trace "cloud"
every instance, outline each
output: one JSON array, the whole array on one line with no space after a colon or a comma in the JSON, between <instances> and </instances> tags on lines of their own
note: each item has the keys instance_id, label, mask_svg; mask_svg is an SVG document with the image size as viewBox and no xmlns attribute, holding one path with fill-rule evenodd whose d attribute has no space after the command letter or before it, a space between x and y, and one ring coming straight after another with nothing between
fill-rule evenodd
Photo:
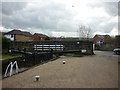
<instances>
[{"instance_id":1,"label":"cloud","mask_svg":"<svg viewBox=\"0 0 120 90\"><path fill-rule=\"evenodd\" d=\"M104 5L106 10L109 14L113 16L117 16L118 14L118 2L108 2L110 3L105 3L105 5Z\"/></svg>"},{"instance_id":2,"label":"cloud","mask_svg":"<svg viewBox=\"0 0 120 90\"><path fill-rule=\"evenodd\" d=\"M67 35L66 32L52 32L52 36L57 37L74 37L78 36L77 33L78 32L67 32Z\"/></svg>"},{"instance_id":3,"label":"cloud","mask_svg":"<svg viewBox=\"0 0 120 90\"><path fill-rule=\"evenodd\" d=\"M117 28L117 23L118 23L117 19L118 13L117 14L118 7L116 2L95 2L91 3L87 2L82 2L78 0L76 1L71 0L67 1L55 0L41 0L38 2L3 2L2 5L2 27L7 30L10 29L15 29L13 28L29 31L32 33L42 32L43 33L51 34L57 36L58 34L58 36L62 35L71 37L72 36L78 36L75 34L78 29L78 25L81 24L87 25L91 27L95 33L96 32L111 33L111 30L112 32L113 28ZM71 6L74 5L74 7ZM75 32L74 33L74 34L71 33Z\"/></svg>"},{"instance_id":4,"label":"cloud","mask_svg":"<svg viewBox=\"0 0 120 90\"><path fill-rule=\"evenodd\" d=\"M118 34L118 32L117 28L113 28L111 32L110 31L110 35L114 36Z\"/></svg>"},{"instance_id":5,"label":"cloud","mask_svg":"<svg viewBox=\"0 0 120 90\"><path fill-rule=\"evenodd\" d=\"M16 12L17 11L21 10L21 9L25 8L26 4L24 1L24 3L22 2L23 3L19 2L20 3L16 2L2 2L2 13L8 15L10 15Z\"/></svg>"},{"instance_id":6,"label":"cloud","mask_svg":"<svg viewBox=\"0 0 120 90\"><path fill-rule=\"evenodd\" d=\"M14 3L10 3L7 5L11 6L11 8L14 8L8 11L8 7L5 7L5 9L3 9L3 25L7 28L22 28L24 29L30 27L35 28L50 29L55 29L57 25L57 23L61 22L61 20L69 20L71 18L70 15L70 13L64 10L64 7L63 9L62 4L60 8L58 4L52 5L50 2L46 7L46 5L41 7L40 5L43 3L39 4L41 3L37 3L31 4L29 2L26 7L27 8L23 8L25 9L17 12L18 8L17 10L13 10L17 5L11 5ZM4 15L7 13L11 14L14 13L13 15ZM23 3L19 4L18 5L23 5L21 4ZM69 14L69 17L66 16L68 16Z\"/></svg>"},{"instance_id":7,"label":"cloud","mask_svg":"<svg viewBox=\"0 0 120 90\"><path fill-rule=\"evenodd\" d=\"M118 20L117 16L115 17L111 16L111 17L105 19L103 18L95 19L99 21L97 22L97 21L93 23L97 23L94 25L97 25L94 27L98 30L96 31L100 31L104 33L108 33L114 28L118 28ZM100 19L101 20L99 20L99 19Z\"/></svg>"},{"instance_id":8,"label":"cloud","mask_svg":"<svg viewBox=\"0 0 120 90\"><path fill-rule=\"evenodd\" d=\"M90 7L95 8L100 8L101 7L105 9L106 13L107 13L113 16L117 16L118 14L118 10L119 6L118 8L118 2L96 2L96 4L92 3L89 5Z\"/></svg>"}]
</instances>

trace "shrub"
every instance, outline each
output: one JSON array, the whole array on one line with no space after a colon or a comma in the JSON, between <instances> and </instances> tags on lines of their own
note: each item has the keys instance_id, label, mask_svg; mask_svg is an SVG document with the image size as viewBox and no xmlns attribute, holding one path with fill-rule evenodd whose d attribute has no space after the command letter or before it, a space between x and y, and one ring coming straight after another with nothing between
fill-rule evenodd
<instances>
[{"instance_id":1,"label":"shrub","mask_svg":"<svg viewBox=\"0 0 120 90\"><path fill-rule=\"evenodd\" d=\"M10 40L9 39L2 35L2 50L3 52L6 51L4 52L8 51L10 44Z\"/></svg>"},{"instance_id":2,"label":"shrub","mask_svg":"<svg viewBox=\"0 0 120 90\"><path fill-rule=\"evenodd\" d=\"M45 39L46 40L50 40L50 37L46 36Z\"/></svg>"}]
</instances>

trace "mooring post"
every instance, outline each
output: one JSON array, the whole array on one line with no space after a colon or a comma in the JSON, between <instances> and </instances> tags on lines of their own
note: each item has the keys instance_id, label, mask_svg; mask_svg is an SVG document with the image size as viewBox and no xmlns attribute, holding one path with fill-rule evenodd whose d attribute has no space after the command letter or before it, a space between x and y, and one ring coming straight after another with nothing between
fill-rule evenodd
<instances>
[{"instance_id":1,"label":"mooring post","mask_svg":"<svg viewBox=\"0 0 120 90\"><path fill-rule=\"evenodd\" d=\"M65 62L67 61L63 61L63 64L67 63Z\"/></svg>"},{"instance_id":2,"label":"mooring post","mask_svg":"<svg viewBox=\"0 0 120 90\"><path fill-rule=\"evenodd\" d=\"M38 76L35 76L35 80L38 81L39 81L40 76L36 75Z\"/></svg>"}]
</instances>

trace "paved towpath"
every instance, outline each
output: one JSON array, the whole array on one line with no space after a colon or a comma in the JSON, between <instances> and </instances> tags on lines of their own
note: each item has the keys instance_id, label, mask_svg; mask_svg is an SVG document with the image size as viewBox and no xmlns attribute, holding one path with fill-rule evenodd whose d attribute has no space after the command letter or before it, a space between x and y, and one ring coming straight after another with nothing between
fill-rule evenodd
<instances>
[{"instance_id":1,"label":"paved towpath","mask_svg":"<svg viewBox=\"0 0 120 90\"><path fill-rule=\"evenodd\" d=\"M54 61L49 62L30 69L24 72L12 76L8 78L3 79L2 85L3 83L3 88L117 88L118 86L118 57L115 55L107 55L99 54L99 52L97 52L97 54L92 56L80 57L62 57ZM34 77L37 75L40 75L40 81L36 82ZM63 59L64 60L66 61L66 64L62 64Z\"/></svg>"}]
</instances>

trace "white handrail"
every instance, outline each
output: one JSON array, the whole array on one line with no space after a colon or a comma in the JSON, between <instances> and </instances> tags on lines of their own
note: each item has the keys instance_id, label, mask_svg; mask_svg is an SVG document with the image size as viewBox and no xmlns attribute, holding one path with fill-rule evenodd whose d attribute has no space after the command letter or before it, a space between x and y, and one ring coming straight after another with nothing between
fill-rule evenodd
<instances>
[{"instance_id":1,"label":"white handrail","mask_svg":"<svg viewBox=\"0 0 120 90\"><path fill-rule=\"evenodd\" d=\"M10 77L12 74L13 70L13 66L16 65L16 72L17 74L19 69L18 66L17 61L13 62L15 63L10 62L10 63L7 67L5 74L5 78L7 75L8 69L10 66Z\"/></svg>"}]
</instances>

